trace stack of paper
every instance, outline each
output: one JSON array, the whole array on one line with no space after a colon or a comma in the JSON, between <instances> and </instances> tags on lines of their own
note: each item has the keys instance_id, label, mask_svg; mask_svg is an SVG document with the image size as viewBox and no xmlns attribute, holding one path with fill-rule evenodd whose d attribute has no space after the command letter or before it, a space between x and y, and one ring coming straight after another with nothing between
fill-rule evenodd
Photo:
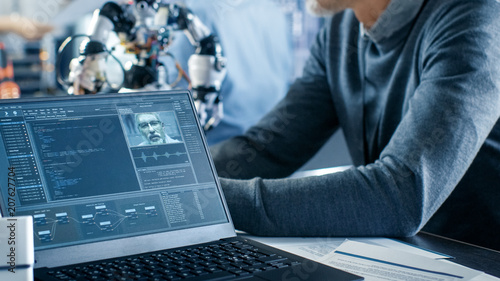
<instances>
[{"instance_id":1,"label":"stack of paper","mask_svg":"<svg viewBox=\"0 0 500 281\"><path fill-rule=\"evenodd\" d=\"M250 238L260 242L343 270L364 277L366 281L391 280L418 281L472 280L477 281L500 281L500 279L449 261L452 257L417 247L391 239L383 238L355 238L351 239L337 238L295 238L261 237L250 236Z\"/></svg>"},{"instance_id":2,"label":"stack of paper","mask_svg":"<svg viewBox=\"0 0 500 281\"><path fill-rule=\"evenodd\" d=\"M417 281L438 280L485 280L485 274L481 272L444 260L438 260L419 255L375 245L347 240L338 247L334 252L322 257L321 262L328 265L365 277L366 281L391 280L413 280Z\"/></svg>"}]
</instances>

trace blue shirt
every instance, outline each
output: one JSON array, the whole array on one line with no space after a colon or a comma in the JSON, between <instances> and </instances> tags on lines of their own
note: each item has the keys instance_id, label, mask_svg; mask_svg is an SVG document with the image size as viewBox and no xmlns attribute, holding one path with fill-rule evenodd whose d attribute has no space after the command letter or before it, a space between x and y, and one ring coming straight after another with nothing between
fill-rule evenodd
<instances>
[{"instance_id":1,"label":"blue shirt","mask_svg":"<svg viewBox=\"0 0 500 281\"><path fill-rule=\"evenodd\" d=\"M425 0L414 0L410 1L406 0L392 0L376 22L373 27L368 30L361 30L368 35L373 42L379 42L386 38L390 38L395 33L399 31L401 27L413 21L420 10Z\"/></svg>"},{"instance_id":2,"label":"blue shirt","mask_svg":"<svg viewBox=\"0 0 500 281\"><path fill-rule=\"evenodd\" d=\"M500 3L492 0L426 0L410 20L395 17L386 25L375 24L368 36L364 36L359 23L351 9L335 15L318 35L302 77L295 82L285 98L264 118L242 136L234 138L211 149L220 176L233 179L220 179L236 228L260 235L320 236L410 236L423 229L438 234L494 248L500 249L500 64ZM343 172L314 177L277 179L289 175L306 162L339 127L343 129L347 144L355 166Z\"/></svg>"},{"instance_id":3,"label":"blue shirt","mask_svg":"<svg viewBox=\"0 0 500 281\"><path fill-rule=\"evenodd\" d=\"M223 50L223 54L227 60L227 74L220 91L223 98L224 118L219 125L207 133L207 140L210 145L242 133L261 118L266 113L287 93L293 73L293 57L291 39L291 32L284 15L281 11L273 2L268 0L236 1L222 1L188 0L186 4L214 34L218 36ZM187 63L190 55L194 54L194 49L183 34L178 34L175 39L170 50L180 62L183 68L188 72ZM172 76L171 81L176 78Z\"/></svg>"}]
</instances>

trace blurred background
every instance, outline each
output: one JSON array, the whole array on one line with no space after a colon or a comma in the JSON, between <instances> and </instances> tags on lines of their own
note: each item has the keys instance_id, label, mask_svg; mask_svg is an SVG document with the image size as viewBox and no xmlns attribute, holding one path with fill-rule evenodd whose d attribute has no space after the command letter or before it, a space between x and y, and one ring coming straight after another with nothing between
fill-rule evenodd
<instances>
[{"instance_id":1,"label":"blurred background","mask_svg":"<svg viewBox=\"0 0 500 281\"><path fill-rule=\"evenodd\" d=\"M6 32L0 33L0 41L3 45L3 51L13 68L13 81L19 86L21 98L67 95L67 90L58 83L56 72L56 66L59 47L68 36L85 33L94 10L99 8L107 1L99 0L0 0L0 16L17 17L24 17L45 24L51 25L55 28L38 40L28 40L13 32ZM293 72L290 82L295 78L301 75L304 64L309 54L309 48L325 19L310 16L306 13L304 5L305 0L269 0L277 4L286 17L293 44ZM320 152L308 163L302 169L312 169L351 164L350 158L346 150L342 132L336 133ZM62 64L69 64L70 58L63 58ZM239 0L227 0L227 5L231 6L231 1L241 1Z\"/></svg>"},{"instance_id":2,"label":"blurred background","mask_svg":"<svg viewBox=\"0 0 500 281\"><path fill-rule=\"evenodd\" d=\"M69 35L84 33L94 10L99 8L108 1L102 0L0 0L1 6L0 15L6 16L19 15L54 27L53 31L45 35L41 40L29 41L14 33L0 34L0 40L4 45L8 56L14 64L14 78L20 87L23 97L67 94L57 83L55 68L57 49ZM323 19L310 16L306 12L304 6L304 0L268 0L278 4L288 20L294 48L294 67L292 79L301 75L303 67L309 53L310 44L323 23ZM174 3L183 1L170 1Z\"/></svg>"}]
</instances>

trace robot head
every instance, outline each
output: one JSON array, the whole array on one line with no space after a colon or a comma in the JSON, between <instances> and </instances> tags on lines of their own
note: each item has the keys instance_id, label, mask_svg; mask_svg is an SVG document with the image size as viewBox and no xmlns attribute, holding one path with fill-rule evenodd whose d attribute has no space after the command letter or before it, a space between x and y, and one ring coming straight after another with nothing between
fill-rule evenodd
<instances>
[{"instance_id":1,"label":"robot head","mask_svg":"<svg viewBox=\"0 0 500 281\"><path fill-rule=\"evenodd\" d=\"M107 49L105 45L103 43L95 41L90 41L89 39L89 41L85 43L85 42L80 45L80 55L82 56L86 56L98 54L103 53L107 53Z\"/></svg>"},{"instance_id":2,"label":"robot head","mask_svg":"<svg viewBox=\"0 0 500 281\"><path fill-rule=\"evenodd\" d=\"M163 1L160 0L136 0L133 2L137 5L147 5L147 6L155 8L156 10L158 9L158 5Z\"/></svg>"},{"instance_id":3,"label":"robot head","mask_svg":"<svg viewBox=\"0 0 500 281\"><path fill-rule=\"evenodd\" d=\"M147 22L153 20L159 8L160 0L135 0L134 3L135 3L134 8L134 15L136 16L138 23L150 26L153 22Z\"/></svg>"}]
</instances>

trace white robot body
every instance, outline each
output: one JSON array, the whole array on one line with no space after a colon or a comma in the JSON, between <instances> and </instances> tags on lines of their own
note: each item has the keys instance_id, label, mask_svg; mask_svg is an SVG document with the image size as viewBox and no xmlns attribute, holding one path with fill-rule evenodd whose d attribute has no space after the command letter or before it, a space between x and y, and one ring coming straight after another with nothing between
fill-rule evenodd
<instances>
[{"instance_id":1,"label":"white robot body","mask_svg":"<svg viewBox=\"0 0 500 281\"><path fill-rule=\"evenodd\" d=\"M114 28L114 26L113 22L106 17L102 16L99 15L100 11L101 10L95 10L91 22L88 29L87 33L90 37L91 40L93 40L101 42L106 42Z\"/></svg>"},{"instance_id":2,"label":"white robot body","mask_svg":"<svg viewBox=\"0 0 500 281\"><path fill-rule=\"evenodd\" d=\"M226 68L224 67L217 71L217 64L225 64L225 61L216 61L216 57L208 55L200 55L194 54L189 57L188 64L189 74L193 88L204 87L208 88L209 87L214 86L217 91L219 90L222 82L226 74Z\"/></svg>"},{"instance_id":3,"label":"white robot body","mask_svg":"<svg viewBox=\"0 0 500 281\"><path fill-rule=\"evenodd\" d=\"M95 93L104 90L112 90L121 92L150 89L158 90L172 88L167 83L165 66L159 61L159 56L168 55L168 47L172 40L174 30L182 30L196 49L188 62L189 72L193 94L202 125L208 130L220 122L222 118L222 99L219 94L221 84L226 74L225 60L217 37L211 34L210 30L188 9L182 4L166 4L159 0L136 0L121 6L113 2L107 2L99 9L94 12L93 18L88 30L87 40L80 45L80 55L78 59L73 59L70 64L70 71L67 81L69 93L78 94ZM118 36L127 53L135 54L135 60L124 67L107 49L106 44L111 32L115 32ZM108 56L117 60L123 71L123 83L115 89L106 79L105 66Z\"/></svg>"}]
</instances>

